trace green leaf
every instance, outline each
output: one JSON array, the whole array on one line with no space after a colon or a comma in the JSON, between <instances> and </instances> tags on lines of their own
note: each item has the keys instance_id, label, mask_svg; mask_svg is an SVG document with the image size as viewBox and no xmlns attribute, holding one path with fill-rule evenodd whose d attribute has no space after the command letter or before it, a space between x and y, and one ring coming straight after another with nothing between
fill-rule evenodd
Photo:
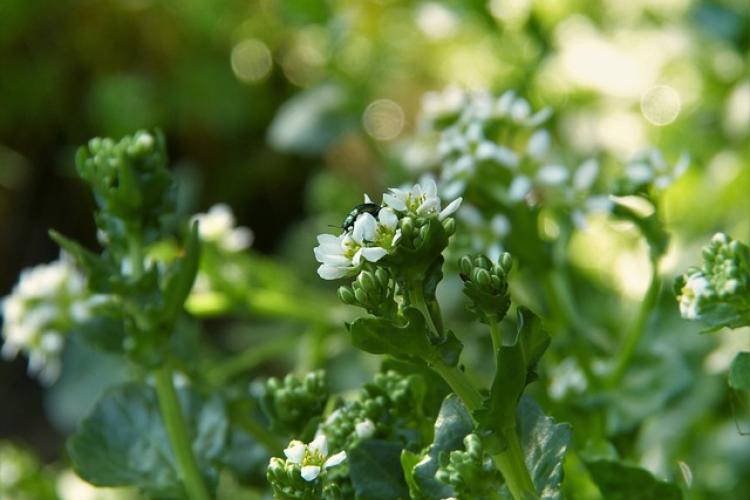
<instances>
[{"instance_id":1,"label":"green leaf","mask_svg":"<svg viewBox=\"0 0 750 500\"><path fill-rule=\"evenodd\" d=\"M536 315L526 308L519 307L517 313L517 333L512 345L502 345L497 354L497 369L490 392L490 395L483 408L474 412L477 422L494 433L496 437L501 438L505 429L515 426L516 411L518 402L526 385L536 379L535 366L549 345L550 337L542 328L541 321Z\"/></svg>"},{"instance_id":2,"label":"green leaf","mask_svg":"<svg viewBox=\"0 0 750 500\"><path fill-rule=\"evenodd\" d=\"M178 314L182 311L185 301L191 290L198 271L201 250L200 239L198 233L198 224L196 221L192 226L190 234L186 243L185 255L174 264L170 275L167 280L164 293L164 300L163 319L164 323L169 325L173 324Z\"/></svg>"},{"instance_id":3,"label":"green leaf","mask_svg":"<svg viewBox=\"0 0 750 500\"><path fill-rule=\"evenodd\" d=\"M112 390L101 399L90 415L82 421L78 431L69 439L67 447L77 473L85 480L97 486L132 486L145 490L148 494L179 498L182 493L174 456L163 423L154 389L144 384L131 383ZM192 440L193 448L204 476L211 480L216 480L216 473L211 464L222 454L226 441L227 423L222 402L217 398L206 401L195 394L187 391L180 391L181 405Z\"/></svg>"},{"instance_id":4,"label":"green leaf","mask_svg":"<svg viewBox=\"0 0 750 500\"><path fill-rule=\"evenodd\" d=\"M540 407L529 397L523 396L519 404L517 415L517 422L526 464L530 473L537 492L542 499L557 499L561 497L561 491L563 476L563 461L571 439L571 429L569 424L559 424L552 418L544 415Z\"/></svg>"},{"instance_id":5,"label":"green leaf","mask_svg":"<svg viewBox=\"0 0 750 500\"><path fill-rule=\"evenodd\" d=\"M87 276L89 287L92 291L103 292L110 291L109 278L115 271L100 256L86 249L78 243L53 230L49 230L50 237L60 246L62 250L69 254L84 271Z\"/></svg>"},{"instance_id":6,"label":"green leaf","mask_svg":"<svg viewBox=\"0 0 750 500\"><path fill-rule=\"evenodd\" d=\"M360 443L348 452L350 476L357 498L362 500L409 499L409 492L400 463L400 459L402 448L400 444L396 442L377 440L367 440Z\"/></svg>"},{"instance_id":7,"label":"green leaf","mask_svg":"<svg viewBox=\"0 0 750 500\"><path fill-rule=\"evenodd\" d=\"M428 448L419 462L413 469L414 480L418 486L421 493L429 498L444 498L454 496L452 488L447 484L434 478L439 466L440 455L464 448L463 439L472 431L474 424L468 411L458 397L454 394L450 394L444 400L435 423L434 438L433 444Z\"/></svg>"},{"instance_id":8,"label":"green leaf","mask_svg":"<svg viewBox=\"0 0 750 500\"><path fill-rule=\"evenodd\" d=\"M442 361L449 366L457 366L463 347L462 342L457 338L453 332L449 330L444 338L441 339L437 342L433 344Z\"/></svg>"},{"instance_id":9,"label":"green leaf","mask_svg":"<svg viewBox=\"0 0 750 500\"><path fill-rule=\"evenodd\" d=\"M596 460L583 460L594 481L599 488L602 496L608 500L678 500L682 498L682 494L679 488L674 484L656 479L651 473L639 467L622 463L617 461L600 459Z\"/></svg>"},{"instance_id":10,"label":"green leaf","mask_svg":"<svg viewBox=\"0 0 750 500\"><path fill-rule=\"evenodd\" d=\"M750 352L739 352L731 363L729 374L729 386L736 390L741 390L750 391Z\"/></svg>"},{"instance_id":11,"label":"green leaf","mask_svg":"<svg viewBox=\"0 0 750 500\"><path fill-rule=\"evenodd\" d=\"M415 360L422 359L426 356L431 354L433 350L428 337L428 331L425 324L425 320L421 313L416 308L407 308L404 312L406 323L402 325L396 324L388 319L367 317L355 320L349 327L354 346L360 349L373 354L389 354L395 357Z\"/></svg>"},{"instance_id":12,"label":"green leaf","mask_svg":"<svg viewBox=\"0 0 750 500\"><path fill-rule=\"evenodd\" d=\"M414 475L414 470L420 459L421 456L406 449L403 449L401 454L400 461L403 473L408 487L410 498L415 499L420 499L424 498L420 491Z\"/></svg>"}]
</instances>

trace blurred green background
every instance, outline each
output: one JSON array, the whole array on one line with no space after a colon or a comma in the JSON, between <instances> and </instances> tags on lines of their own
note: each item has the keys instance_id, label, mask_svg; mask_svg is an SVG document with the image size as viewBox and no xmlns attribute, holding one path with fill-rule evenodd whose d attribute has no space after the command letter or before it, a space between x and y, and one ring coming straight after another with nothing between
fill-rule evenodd
<instances>
[{"instance_id":1,"label":"blurred green background","mask_svg":"<svg viewBox=\"0 0 750 500\"><path fill-rule=\"evenodd\" d=\"M699 246L716 230L725 230L738 239L750 240L750 5L744 0L610 0L595 2L569 0L475 0L438 2L315 0L210 1L206 0L3 0L0 4L0 228L0 296L8 293L22 268L55 259L58 251L46 234L50 227L95 247L92 199L74 173L74 148L93 136L118 136L149 126L165 131L172 163L181 183L181 209L190 214L222 201L232 206L239 223L255 231L254 249L286 262L303 283L319 286L311 250L314 235L340 219L365 191L375 195L388 185L418 176L408 159L408 138L415 132L422 93L451 85L497 92L515 88L535 105L555 108L549 130L570 159L605 153L623 161L650 144L660 146L669 158L688 151L692 169L666 196L666 219L678 250L669 255L663 272L676 274L696 260ZM0 436L29 444L47 461L57 458L63 437L45 416L42 390L25 373L25 359L0 364ZM612 260L591 257L621 250L615 240L573 242L583 251L572 260L631 299L639 297L638 264L611 265ZM734 336L747 343L747 331Z\"/></svg>"}]
</instances>

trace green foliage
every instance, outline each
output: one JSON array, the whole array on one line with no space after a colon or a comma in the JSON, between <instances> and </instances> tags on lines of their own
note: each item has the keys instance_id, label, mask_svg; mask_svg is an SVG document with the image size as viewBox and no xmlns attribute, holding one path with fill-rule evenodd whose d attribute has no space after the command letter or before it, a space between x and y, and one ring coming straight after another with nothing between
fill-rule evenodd
<instances>
[{"instance_id":1,"label":"green foliage","mask_svg":"<svg viewBox=\"0 0 750 500\"><path fill-rule=\"evenodd\" d=\"M672 483L658 480L647 471L638 467L611 460L599 459L584 461L594 481L599 488L603 497L608 499L619 500L679 500L683 498L682 493L678 487Z\"/></svg>"},{"instance_id":2,"label":"green foliage","mask_svg":"<svg viewBox=\"0 0 750 500\"><path fill-rule=\"evenodd\" d=\"M387 498L407 498L409 493L399 462L399 458L401 451L401 444L392 442L377 440L368 440L361 442L350 450L350 474L356 497L365 500L375 500Z\"/></svg>"},{"instance_id":3,"label":"green foliage","mask_svg":"<svg viewBox=\"0 0 750 500\"><path fill-rule=\"evenodd\" d=\"M150 495L175 498L181 497L184 493L174 454L169 442L159 409L156 392L150 387L143 384L132 383L112 390L100 400L90 415L81 422L79 430L68 441L68 450L77 473L87 481L100 486L135 486ZM222 402L216 398L204 399L186 389L180 393L182 410L186 417L192 447L198 459L202 473L206 479L215 482L218 477L213 463L221 458L227 437L227 422Z\"/></svg>"},{"instance_id":4,"label":"green foliage","mask_svg":"<svg viewBox=\"0 0 750 500\"><path fill-rule=\"evenodd\" d=\"M733 389L738 390L750 391L750 352L739 352L734 359L730 367L729 376L729 384Z\"/></svg>"}]
</instances>

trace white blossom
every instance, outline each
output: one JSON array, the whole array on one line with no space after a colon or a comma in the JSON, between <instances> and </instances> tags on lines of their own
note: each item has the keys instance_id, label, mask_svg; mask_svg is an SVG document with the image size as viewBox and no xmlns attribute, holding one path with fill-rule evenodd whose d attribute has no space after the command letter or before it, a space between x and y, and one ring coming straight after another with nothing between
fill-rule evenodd
<instances>
[{"instance_id":1,"label":"white blossom","mask_svg":"<svg viewBox=\"0 0 750 500\"><path fill-rule=\"evenodd\" d=\"M698 272L689 276L684 285L681 291L679 299L679 306L681 314L684 318L694 320L699 318L699 301L711 292L711 286L709 282L702 273Z\"/></svg>"},{"instance_id":2,"label":"white blossom","mask_svg":"<svg viewBox=\"0 0 750 500\"><path fill-rule=\"evenodd\" d=\"M2 357L13 358L20 352L28 356L28 371L46 384L52 383L58 378L61 368L61 354L64 347L64 338L81 311L87 308L88 295L86 291L84 278L67 257L61 257L59 260L24 270L11 294L2 299L3 335Z\"/></svg>"},{"instance_id":3,"label":"white blossom","mask_svg":"<svg viewBox=\"0 0 750 500\"><path fill-rule=\"evenodd\" d=\"M317 261L321 264L318 269L318 273L321 278L328 280L333 280L356 274L364 261L377 262L395 249L401 237L401 230L398 226L399 220L393 209L386 207L379 209L377 219L369 213L362 213L358 215L351 230L345 232L338 236L327 234L318 235L318 246L313 250ZM365 194L365 203L373 202Z\"/></svg>"},{"instance_id":4,"label":"white blossom","mask_svg":"<svg viewBox=\"0 0 750 500\"><path fill-rule=\"evenodd\" d=\"M459 207L463 198L458 198L449 203L446 207L441 209L441 201L438 195L436 182L431 178L425 178L419 183L408 189L390 188L389 193L383 194L383 201L395 211L418 217L436 217L441 221L454 213Z\"/></svg>"},{"instance_id":5,"label":"white blossom","mask_svg":"<svg viewBox=\"0 0 750 500\"><path fill-rule=\"evenodd\" d=\"M370 438L375 434L376 428L373 422L369 419L365 419L355 424L355 432L358 438L362 439L366 439Z\"/></svg>"},{"instance_id":6,"label":"white blossom","mask_svg":"<svg viewBox=\"0 0 750 500\"><path fill-rule=\"evenodd\" d=\"M284 451L287 461L300 466L300 471L303 478L307 481L314 481L320 474L324 470L342 463L346 458L346 451L341 451L328 457L328 444L326 436L320 433L307 445L300 441L296 440L290 442L288 447Z\"/></svg>"},{"instance_id":7,"label":"white blossom","mask_svg":"<svg viewBox=\"0 0 750 500\"><path fill-rule=\"evenodd\" d=\"M236 227L236 221L231 209L227 204L216 204L209 209L206 213L200 213L193 216L191 220L199 223L199 234L202 240L217 244L220 248L228 252L238 252L249 248L253 242L254 236L251 230L246 227Z\"/></svg>"}]
</instances>

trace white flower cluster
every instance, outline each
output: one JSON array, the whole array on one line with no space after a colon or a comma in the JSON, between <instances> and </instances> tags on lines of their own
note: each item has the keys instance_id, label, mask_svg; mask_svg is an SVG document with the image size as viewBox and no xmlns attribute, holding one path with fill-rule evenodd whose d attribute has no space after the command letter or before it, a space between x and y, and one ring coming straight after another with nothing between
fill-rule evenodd
<instances>
[{"instance_id":1,"label":"white flower cluster","mask_svg":"<svg viewBox=\"0 0 750 500\"><path fill-rule=\"evenodd\" d=\"M237 252L248 249L253 242L254 236L251 230L246 227L236 227L236 221L231 209L227 204L216 204L209 209L207 213L200 213L193 216L191 220L199 222L199 233L202 240L213 243L226 252Z\"/></svg>"},{"instance_id":2,"label":"white flower cluster","mask_svg":"<svg viewBox=\"0 0 750 500\"><path fill-rule=\"evenodd\" d=\"M405 216L428 218L436 218L441 221L453 214L459 207L462 200L458 198L442 208L435 181L429 177L409 188L392 188L383 197L384 206L377 211L377 217L368 212L358 213L351 229L347 229L341 235L322 234L318 236L318 246L314 248L314 255L319 263L318 274L322 279L333 280L357 274L364 261L376 262L395 251L401 239L400 219ZM365 203L373 202L365 194Z\"/></svg>"},{"instance_id":3,"label":"white flower cluster","mask_svg":"<svg viewBox=\"0 0 750 500\"><path fill-rule=\"evenodd\" d=\"M288 447L284 451L288 463L300 466L300 472L303 479L309 482L314 481L325 469L341 464L346 458L346 451L341 451L328 457L328 444L326 436L320 432L309 445L297 440L290 442Z\"/></svg>"},{"instance_id":4,"label":"white flower cluster","mask_svg":"<svg viewBox=\"0 0 750 500\"><path fill-rule=\"evenodd\" d=\"M679 302L679 307L681 315L686 319L695 320L700 318L700 302L704 299L709 298L711 294L711 285L707 278L700 272L696 272L688 277L684 285L678 298Z\"/></svg>"},{"instance_id":5,"label":"white flower cluster","mask_svg":"<svg viewBox=\"0 0 750 500\"><path fill-rule=\"evenodd\" d=\"M661 152L657 149L650 149L639 154L625 166L624 175L628 181L637 186L648 184L652 184L657 190L661 190L665 189L675 182L687 169L689 165L689 157L684 153L675 165L670 165L666 162Z\"/></svg>"},{"instance_id":6,"label":"white flower cluster","mask_svg":"<svg viewBox=\"0 0 750 500\"><path fill-rule=\"evenodd\" d=\"M90 315L91 299L86 290L84 277L64 255L59 260L22 271L19 281L10 294L2 300L3 338L2 355L7 359L13 358L21 351L29 358L28 372L35 375L44 383L52 383L58 378L61 368L61 353L64 346L65 335L75 321L83 321Z\"/></svg>"}]
</instances>

